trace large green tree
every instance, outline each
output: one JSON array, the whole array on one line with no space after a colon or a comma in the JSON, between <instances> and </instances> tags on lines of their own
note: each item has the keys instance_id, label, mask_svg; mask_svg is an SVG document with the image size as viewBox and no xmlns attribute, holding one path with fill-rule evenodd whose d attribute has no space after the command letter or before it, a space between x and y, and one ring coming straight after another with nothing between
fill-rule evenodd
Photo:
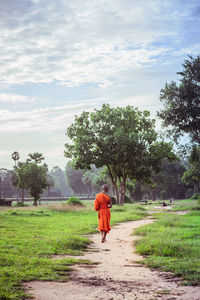
<instances>
[{"instance_id":1,"label":"large green tree","mask_svg":"<svg viewBox=\"0 0 200 300\"><path fill-rule=\"evenodd\" d=\"M160 142L157 141L157 134L155 130L155 120L151 120L149 111L141 111L131 106L112 108L108 104L104 104L101 109L96 109L91 112L83 112L80 116L76 116L74 122L67 130L67 135L70 141L65 144L66 149L65 154L66 157L72 159L73 166L77 169L90 169L92 164L98 168L106 166L117 198L117 203L123 204L126 191L126 184L127 178L148 181L151 176L153 170L158 171L161 163L161 159L165 156L172 157L172 146L162 141Z\"/></svg>"},{"instance_id":2,"label":"large green tree","mask_svg":"<svg viewBox=\"0 0 200 300\"><path fill-rule=\"evenodd\" d=\"M40 198L41 194L43 193L44 189L47 189L49 185L47 178L48 169L46 165L47 164L39 165L35 162L30 162L26 164L24 172L25 173L26 181L25 186L29 193L34 199L34 205L37 206L37 202Z\"/></svg>"},{"instance_id":3,"label":"large green tree","mask_svg":"<svg viewBox=\"0 0 200 300\"><path fill-rule=\"evenodd\" d=\"M27 159L26 162L18 162L18 164L14 169L13 175L16 179L16 185L20 188L22 189L22 202L23 200L24 194L24 190L27 190L29 193L34 199L34 205L37 206L37 202L40 198L41 193L42 194L43 190L47 188L49 185L48 179L47 174L48 176L48 170L47 165L43 162L44 158L42 154L40 153L32 153L34 154L29 154Z\"/></svg>"},{"instance_id":4,"label":"large green tree","mask_svg":"<svg viewBox=\"0 0 200 300\"><path fill-rule=\"evenodd\" d=\"M158 116L163 120L163 126L168 127L168 133L173 136L176 141L181 135L187 134L190 139L193 143L200 143L200 55L195 58L189 56L189 58L183 62L183 71L176 73L181 76L179 83L172 81L170 84L166 83L165 88L162 89L160 93L160 99L164 106L164 108L158 112Z\"/></svg>"}]
</instances>

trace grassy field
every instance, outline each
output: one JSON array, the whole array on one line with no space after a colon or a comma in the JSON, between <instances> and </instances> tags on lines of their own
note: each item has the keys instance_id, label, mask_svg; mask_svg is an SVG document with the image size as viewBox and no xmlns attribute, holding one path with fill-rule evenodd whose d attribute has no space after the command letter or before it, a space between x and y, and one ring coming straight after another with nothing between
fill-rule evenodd
<instances>
[{"instance_id":1,"label":"grassy field","mask_svg":"<svg viewBox=\"0 0 200 300\"><path fill-rule=\"evenodd\" d=\"M179 200L175 201L171 210L172 211L181 211L194 210L198 210L200 209L200 205L198 201L196 200L191 200L185 199L187 200Z\"/></svg>"},{"instance_id":2,"label":"grassy field","mask_svg":"<svg viewBox=\"0 0 200 300\"><path fill-rule=\"evenodd\" d=\"M0 299L25 299L26 295L21 284L24 281L37 280L48 280L67 281L69 272L72 265L81 262L75 258L65 258L57 260L52 259L52 255L63 255L61 254L75 255L79 254L89 245L89 240L85 235L95 232L97 232L97 213L93 211L93 206L89 203L83 208L73 208L67 205L60 204L56 204L46 207L33 208L29 207L21 208L0 208ZM116 206L112 208L112 225L124 221L142 219L145 215L144 209L137 205L132 204L121 207Z\"/></svg>"},{"instance_id":3,"label":"grassy field","mask_svg":"<svg viewBox=\"0 0 200 300\"><path fill-rule=\"evenodd\" d=\"M172 271L175 275L183 278L185 284L200 285L200 207L197 202L189 200L177 201L173 209L174 211L181 210L192 210L185 215L179 215L175 213L160 213L154 216L159 220L151 225L140 227L136 233L144 237L137 242L137 251L141 254L146 256L144 263L151 267L159 268L165 271Z\"/></svg>"}]
</instances>

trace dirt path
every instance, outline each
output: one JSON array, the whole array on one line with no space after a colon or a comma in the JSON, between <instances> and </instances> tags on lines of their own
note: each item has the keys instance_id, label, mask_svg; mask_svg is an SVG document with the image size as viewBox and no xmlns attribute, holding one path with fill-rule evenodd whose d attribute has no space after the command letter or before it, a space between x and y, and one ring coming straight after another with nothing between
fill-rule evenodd
<instances>
[{"instance_id":1,"label":"dirt path","mask_svg":"<svg viewBox=\"0 0 200 300\"><path fill-rule=\"evenodd\" d=\"M200 300L200 287L196 287L178 286L179 280L172 277L171 273L165 273L151 270L137 263L142 257L133 252L133 242L137 237L131 235L133 230L143 225L151 223L152 219L146 219L138 221L133 221L120 224L112 228L105 244L100 243L100 236L96 234L90 236L92 242L91 251L86 253L81 258L88 259L99 264L90 266L86 265L77 265L71 275L71 280L63 283L55 282L30 282L25 284L28 291L37 300L93 300L97 299L112 300L119 300L123 299L132 300L154 300L158 299L173 300L177 299L186 300Z\"/></svg>"}]
</instances>

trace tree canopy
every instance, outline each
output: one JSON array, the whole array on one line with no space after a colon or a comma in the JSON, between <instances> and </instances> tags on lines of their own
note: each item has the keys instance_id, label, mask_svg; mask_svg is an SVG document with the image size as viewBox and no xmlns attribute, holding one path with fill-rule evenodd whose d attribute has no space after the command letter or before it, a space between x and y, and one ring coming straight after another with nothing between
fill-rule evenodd
<instances>
[{"instance_id":1,"label":"tree canopy","mask_svg":"<svg viewBox=\"0 0 200 300\"><path fill-rule=\"evenodd\" d=\"M194 187L194 191L197 193L200 193L200 147L194 146L191 152L189 159L189 167L187 171L185 171L182 177L182 181L186 184L188 185L192 185Z\"/></svg>"},{"instance_id":2,"label":"tree canopy","mask_svg":"<svg viewBox=\"0 0 200 300\"><path fill-rule=\"evenodd\" d=\"M170 84L166 83L165 88L162 89L160 93L160 101L164 104L164 108L158 112L158 116L163 120L163 126L166 126L170 135L173 135L174 139L177 141L180 136L187 134L193 143L200 143L200 55L195 58L189 55L189 58L183 62L183 71L176 73L181 76L180 83L178 84L173 81Z\"/></svg>"},{"instance_id":3,"label":"tree canopy","mask_svg":"<svg viewBox=\"0 0 200 300\"><path fill-rule=\"evenodd\" d=\"M163 157L174 158L172 151L172 145L163 141L157 141L158 137L155 128L155 120L151 119L149 111L141 111L131 106L114 108L107 104L104 104L101 109L96 109L91 112L84 112L79 116L75 116L75 121L67 130L67 135L70 140L66 145L65 156L71 159L73 166L78 169L90 169L92 164L98 168L106 166L118 201L123 204L126 191L126 182L127 178L148 181L153 171L158 171ZM119 192L120 194L120 202L119 199Z\"/></svg>"},{"instance_id":4,"label":"tree canopy","mask_svg":"<svg viewBox=\"0 0 200 300\"><path fill-rule=\"evenodd\" d=\"M26 189L29 193L34 199L34 205L36 206L41 194L42 194L43 190L47 188L49 184L47 176L48 169L46 164L41 162L45 159L41 153L32 153L34 154L29 154L27 159L26 162L18 162L18 165L14 167L13 177L16 181L16 185L24 191ZM23 195L22 198L23 200Z\"/></svg>"}]
</instances>

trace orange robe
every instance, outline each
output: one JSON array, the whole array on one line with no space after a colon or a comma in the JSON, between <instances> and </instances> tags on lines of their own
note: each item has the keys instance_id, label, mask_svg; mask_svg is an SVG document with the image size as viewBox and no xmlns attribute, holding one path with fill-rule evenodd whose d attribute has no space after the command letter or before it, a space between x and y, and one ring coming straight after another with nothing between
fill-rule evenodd
<instances>
[{"instance_id":1,"label":"orange robe","mask_svg":"<svg viewBox=\"0 0 200 300\"><path fill-rule=\"evenodd\" d=\"M98 227L99 231L106 231L107 233L111 230L110 221L111 215L109 207L108 209L108 204L109 204L111 199L110 198L109 196L103 193L100 193L96 195L96 198L94 204L95 210L98 211L98 217L99 225Z\"/></svg>"}]
</instances>

